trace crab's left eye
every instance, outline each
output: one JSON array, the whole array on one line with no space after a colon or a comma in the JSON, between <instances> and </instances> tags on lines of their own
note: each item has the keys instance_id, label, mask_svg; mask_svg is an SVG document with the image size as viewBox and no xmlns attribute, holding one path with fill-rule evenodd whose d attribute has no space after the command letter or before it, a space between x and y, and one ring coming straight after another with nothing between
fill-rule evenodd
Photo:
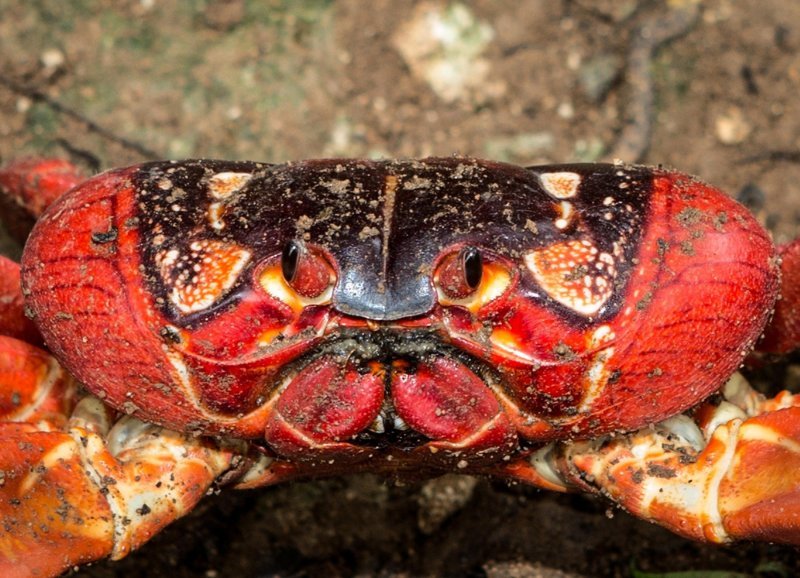
<instances>
[{"instance_id":1,"label":"crab's left eye","mask_svg":"<svg viewBox=\"0 0 800 578\"><path fill-rule=\"evenodd\" d=\"M437 269L435 278L437 287L446 297L456 300L465 298L474 292L480 285L483 275L483 260L481 254L477 248L468 246L457 252L452 253L444 258Z\"/></svg>"},{"instance_id":2,"label":"crab's left eye","mask_svg":"<svg viewBox=\"0 0 800 578\"><path fill-rule=\"evenodd\" d=\"M290 240L284 247L280 255L270 259L264 268L257 273L258 282L268 293L299 310L308 305L317 305L329 303L336 280L336 270L322 250L311 247L298 240Z\"/></svg>"},{"instance_id":3,"label":"crab's left eye","mask_svg":"<svg viewBox=\"0 0 800 578\"><path fill-rule=\"evenodd\" d=\"M335 272L325 256L318 251L312 250L299 240L291 240L284 248L281 255L281 271L284 281L300 296L307 299L316 299L322 296L331 289L335 279Z\"/></svg>"},{"instance_id":4,"label":"crab's left eye","mask_svg":"<svg viewBox=\"0 0 800 578\"><path fill-rule=\"evenodd\" d=\"M297 273L299 259L302 248L298 242L293 240L286 244L282 252L281 261L282 274L286 282L290 284L292 283Z\"/></svg>"},{"instance_id":5,"label":"crab's left eye","mask_svg":"<svg viewBox=\"0 0 800 578\"><path fill-rule=\"evenodd\" d=\"M507 266L499 260L491 257L487 259L477 247L466 246L445 256L438 265L434 274L434 281L440 303L444 305L460 305L472 309L477 309L502 294L510 286L513 276Z\"/></svg>"},{"instance_id":6,"label":"crab's left eye","mask_svg":"<svg viewBox=\"0 0 800 578\"><path fill-rule=\"evenodd\" d=\"M483 266L481 254L475 247L468 247L460 252L460 258L464 279L468 287L475 291L480 284L483 273Z\"/></svg>"}]
</instances>

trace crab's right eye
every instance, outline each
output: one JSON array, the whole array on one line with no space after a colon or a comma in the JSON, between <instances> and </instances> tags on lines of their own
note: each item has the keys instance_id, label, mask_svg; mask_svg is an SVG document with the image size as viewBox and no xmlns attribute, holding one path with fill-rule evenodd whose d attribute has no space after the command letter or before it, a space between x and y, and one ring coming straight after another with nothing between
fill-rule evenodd
<instances>
[{"instance_id":1,"label":"crab's right eye","mask_svg":"<svg viewBox=\"0 0 800 578\"><path fill-rule=\"evenodd\" d=\"M300 240L291 240L284 246L280 258L280 273L284 284L290 288L302 299L310 302L325 301L329 298L336 280L336 271L323 252L309 247Z\"/></svg>"},{"instance_id":2,"label":"crab's right eye","mask_svg":"<svg viewBox=\"0 0 800 578\"><path fill-rule=\"evenodd\" d=\"M288 284L292 284L296 276L298 268L298 264L300 256L301 248L297 241L293 240L286 244L282 252L281 259L281 266L284 279Z\"/></svg>"}]
</instances>

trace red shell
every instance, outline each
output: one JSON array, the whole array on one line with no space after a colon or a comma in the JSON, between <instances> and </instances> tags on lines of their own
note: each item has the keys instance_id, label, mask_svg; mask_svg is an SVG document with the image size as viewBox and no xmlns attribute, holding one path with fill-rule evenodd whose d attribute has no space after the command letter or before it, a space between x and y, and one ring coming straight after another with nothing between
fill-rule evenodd
<instances>
[{"instance_id":1,"label":"red shell","mask_svg":"<svg viewBox=\"0 0 800 578\"><path fill-rule=\"evenodd\" d=\"M773 244L745 209L714 188L674 171L612 165L570 165L527 168L451 157L416 161L309 161L285 165L199 161L149 164L100 174L56 203L34 229L23 259L23 285L47 343L82 382L116 408L170 427L255 438L263 436L275 452L296 459L327 454L360 456L413 450L423 460L440 450L471 463L508 457L528 443L636 428L682 411L712 393L737 368L763 329L776 297L778 278ZM281 250L292 240L302 241L316 260L308 292L295 293L281 278ZM437 291L437 266L449 267L440 280L451 282L459 270L447 264L467 246L481 252L483 272L478 290Z\"/></svg>"}]
</instances>

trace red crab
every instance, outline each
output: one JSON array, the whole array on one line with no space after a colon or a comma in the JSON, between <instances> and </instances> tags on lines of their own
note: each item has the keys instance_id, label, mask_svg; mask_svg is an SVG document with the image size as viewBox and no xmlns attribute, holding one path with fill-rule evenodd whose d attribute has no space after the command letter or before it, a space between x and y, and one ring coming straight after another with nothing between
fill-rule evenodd
<instances>
[{"instance_id":1,"label":"red crab","mask_svg":"<svg viewBox=\"0 0 800 578\"><path fill-rule=\"evenodd\" d=\"M771 318L783 273L784 294L761 349L786 352L798 342L800 242L776 251L767 234L744 209L717 190L679 172L617 164L558 165L526 168L465 158L434 158L414 161L316 160L279 165L214 161L157 162L107 172L85 182L69 164L55 161L21 161L0 172L0 182L15 208L37 213L62 193L33 228L23 256L21 291L17 264L1 261L0 336L0 574L48 576L101 557L121 558L194 506L214 482L247 488L300 478L363 471L413 478L453 471L521 481L549 489L601 492L629 511L691 538L711 541L770 540L800 544L800 400L787 392L765 400L735 374Z\"/></svg>"}]
</instances>

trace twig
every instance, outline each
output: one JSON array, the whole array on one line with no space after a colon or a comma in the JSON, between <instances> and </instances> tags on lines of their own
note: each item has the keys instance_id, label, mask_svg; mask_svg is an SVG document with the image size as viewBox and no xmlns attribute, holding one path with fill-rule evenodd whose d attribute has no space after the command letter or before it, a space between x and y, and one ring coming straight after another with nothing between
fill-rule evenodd
<instances>
[{"instance_id":1,"label":"twig","mask_svg":"<svg viewBox=\"0 0 800 578\"><path fill-rule=\"evenodd\" d=\"M627 120L613 149L609 154L610 157L628 162L639 162L647 151L651 143L654 108L654 85L651 67L653 56L662 45L688 32L695 24L699 11L698 3L691 2L681 8L673 9L666 14L647 21L638 27L634 32L627 58L626 75L630 94L627 106Z\"/></svg>"},{"instance_id":2,"label":"twig","mask_svg":"<svg viewBox=\"0 0 800 578\"><path fill-rule=\"evenodd\" d=\"M17 94L36 102L44 103L55 111L81 123L89 130L108 140L116 143L139 154L145 159L156 160L163 156L139 143L118 135L96 123L84 115L53 98L37 88L25 86L5 75L0 73L0 84Z\"/></svg>"}]
</instances>

